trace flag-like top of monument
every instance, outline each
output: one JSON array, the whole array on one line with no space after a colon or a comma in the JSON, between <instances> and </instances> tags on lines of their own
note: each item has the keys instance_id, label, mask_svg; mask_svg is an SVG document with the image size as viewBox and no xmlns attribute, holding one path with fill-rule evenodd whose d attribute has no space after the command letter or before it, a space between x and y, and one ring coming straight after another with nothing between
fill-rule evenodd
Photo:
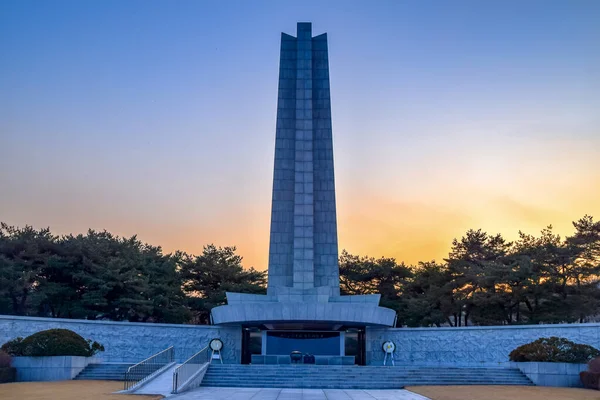
<instances>
[{"instance_id":1,"label":"flag-like top of monument","mask_svg":"<svg viewBox=\"0 0 600 400\"><path fill-rule=\"evenodd\" d=\"M267 295L227 293L228 305L212 309L213 324L268 324L272 326L290 324L343 324L347 326L392 326L396 317L393 310L377 306L381 295L340 296L336 212L327 34L312 37L311 23L298 23L296 37L282 33L281 44L271 222Z\"/></svg>"}]
</instances>

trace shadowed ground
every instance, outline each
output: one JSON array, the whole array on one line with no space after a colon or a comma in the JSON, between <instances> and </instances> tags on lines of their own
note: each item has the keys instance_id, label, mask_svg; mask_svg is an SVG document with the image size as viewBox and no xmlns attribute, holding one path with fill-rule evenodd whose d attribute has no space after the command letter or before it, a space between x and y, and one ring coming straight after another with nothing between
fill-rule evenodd
<instances>
[{"instance_id":1,"label":"shadowed ground","mask_svg":"<svg viewBox=\"0 0 600 400\"><path fill-rule=\"evenodd\" d=\"M113 394L113 392L123 389L123 383L115 381L60 381L56 382L25 382L0 384L0 399L5 400L126 400L130 399L141 400L155 400L162 399L164 396L156 395L125 395Z\"/></svg>"},{"instance_id":2,"label":"shadowed ground","mask_svg":"<svg viewBox=\"0 0 600 400\"><path fill-rule=\"evenodd\" d=\"M428 397L433 400L600 400L600 391L586 389L572 388L560 388L525 386L411 386L406 389L424 396Z\"/></svg>"}]
</instances>

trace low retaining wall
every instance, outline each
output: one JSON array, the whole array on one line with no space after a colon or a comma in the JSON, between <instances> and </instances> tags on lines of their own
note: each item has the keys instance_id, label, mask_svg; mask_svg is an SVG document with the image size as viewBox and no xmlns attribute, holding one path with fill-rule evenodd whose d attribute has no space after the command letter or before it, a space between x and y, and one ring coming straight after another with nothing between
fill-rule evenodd
<instances>
[{"instance_id":1,"label":"low retaining wall","mask_svg":"<svg viewBox=\"0 0 600 400\"><path fill-rule=\"evenodd\" d=\"M241 359L241 329L233 327L224 327L200 325L188 325L95 321L68 319L59 319L0 315L0 345L17 337L25 337L40 331L55 328L62 328L72 330L86 339L91 339L104 345L105 351L97 354L96 358L106 362L123 362L136 363L170 346L174 346L176 361L181 362L208 345L209 341L213 338L220 338L224 344L222 352L223 362L228 363L239 363Z\"/></svg>"},{"instance_id":2,"label":"low retaining wall","mask_svg":"<svg viewBox=\"0 0 600 400\"><path fill-rule=\"evenodd\" d=\"M544 362L518 362L510 365L518 368L536 385L540 386L563 387L583 387L579 375L580 372L587 370L587 364L560 363Z\"/></svg>"},{"instance_id":3,"label":"low retaining wall","mask_svg":"<svg viewBox=\"0 0 600 400\"><path fill-rule=\"evenodd\" d=\"M66 356L53 356L49 357L13 357L12 361L12 365L17 371L16 380L20 382L27 381L48 381L69 380L73 378L95 359L94 357Z\"/></svg>"},{"instance_id":4,"label":"low retaining wall","mask_svg":"<svg viewBox=\"0 0 600 400\"><path fill-rule=\"evenodd\" d=\"M600 323L595 323L578 324L532 325L475 327L409 328L368 328L366 334L366 349L367 365L382 365L384 356L381 345L388 340L392 340L396 345L394 356L396 363L417 365L462 366L509 366L509 353L517 347L543 337L563 337L578 343L590 345L600 349Z\"/></svg>"}]
</instances>

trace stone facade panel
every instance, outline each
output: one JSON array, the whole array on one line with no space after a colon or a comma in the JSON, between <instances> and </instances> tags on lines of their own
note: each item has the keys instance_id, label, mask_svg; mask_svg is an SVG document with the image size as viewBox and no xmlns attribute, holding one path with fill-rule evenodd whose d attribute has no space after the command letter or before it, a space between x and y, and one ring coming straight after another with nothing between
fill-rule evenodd
<instances>
[{"instance_id":1,"label":"stone facade panel","mask_svg":"<svg viewBox=\"0 0 600 400\"><path fill-rule=\"evenodd\" d=\"M28 317L6 316L1 315L0 320L0 345L17 337L25 337L40 331L55 328L60 328L72 330L86 339L91 339L104 345L106 351L98 353L97 357L105 362L128 362L135 363L169 347L174 345L176 361L181 362L208 345L211 339L220 338L224 344L222 355L225 363L239 363L241 355L241 330L237 328L200 325L184 325L77 320Z\"/></svg>"}]
</instances>

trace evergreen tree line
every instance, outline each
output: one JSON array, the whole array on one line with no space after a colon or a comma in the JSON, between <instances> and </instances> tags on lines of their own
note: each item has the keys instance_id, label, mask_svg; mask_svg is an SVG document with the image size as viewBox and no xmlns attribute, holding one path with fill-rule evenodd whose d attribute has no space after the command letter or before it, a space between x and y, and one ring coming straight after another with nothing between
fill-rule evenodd
<instances>
[{"instance_id":1,"label":"evergreen tree line","mask_svg":"<svg viewBox=\"0 0 600 400\"><path fill-rule=\"evenodd\" d=\"M585 322L597 316L600 303L600 222L594 222L592 217L586 216L574 223L575 234L562 238L547 227L537 236L520 233L517 241L509 242L500 235L491 235L480 230L470 230L459 240L453 240L448 258L441 262L421 262L415 266L399 263L393 258L374 258L353 255L343 251L340 257L340 285L343 294L382 294L381 305L397 310L398 326L457 326ZM55 236L48 229L20 228L1 223L0 228L0 314L176 323L210 323L210 308L225 304L225 291L262 294L266 292L266 272L243 268L241 258L234 247L205 246L201 255L191 255L181 251L165 255L161 248L143 243L135 237L123 238L105 232L89 231L84 235Z\"/></svg>"},{"instance_id":2,"label":"evergreen tree line","mask_svg":"<svg viewBox=\"0 0 600 400\"><path fill-rule=\"evenodd\" d=\"M18 228L2 223L0 227L0 314L26 315L62 318L99 319L150 322L209 324L210 308L225 303L225 292L266 293L266 274L252 269L244 269L234 247L217 248L213 245L206 246L201 255L195 256L180 252L165 255L161 248L142 243L137 237L123 238L104 232L88 231L86 235L55 236L47 229L36 230L29 226Z\"/></svg>"},{"instance_id":3,"label":"evergreen tree line","mask_svg":"<svg viewBox=\"0 0 600 400\"><path fill-rule=\"evenodd\" d=\"M454 239L448 258L442 263L421 262L416 266L408 266L391 258L376 259L356 256L343 252L340 258L341 291L346 294L382 293L382 306L396 309L398 318L397 326L443 326L494 325L585 322L600 315L600 222L594 222L590 215L573 223L575 230L574 235L563 238L553 232L551 225L540 232L538 237L519 232L519 239L510 243L500 235L491 235L481 230L469 230L460 240Z\"/></svg>"}]
</instances>

